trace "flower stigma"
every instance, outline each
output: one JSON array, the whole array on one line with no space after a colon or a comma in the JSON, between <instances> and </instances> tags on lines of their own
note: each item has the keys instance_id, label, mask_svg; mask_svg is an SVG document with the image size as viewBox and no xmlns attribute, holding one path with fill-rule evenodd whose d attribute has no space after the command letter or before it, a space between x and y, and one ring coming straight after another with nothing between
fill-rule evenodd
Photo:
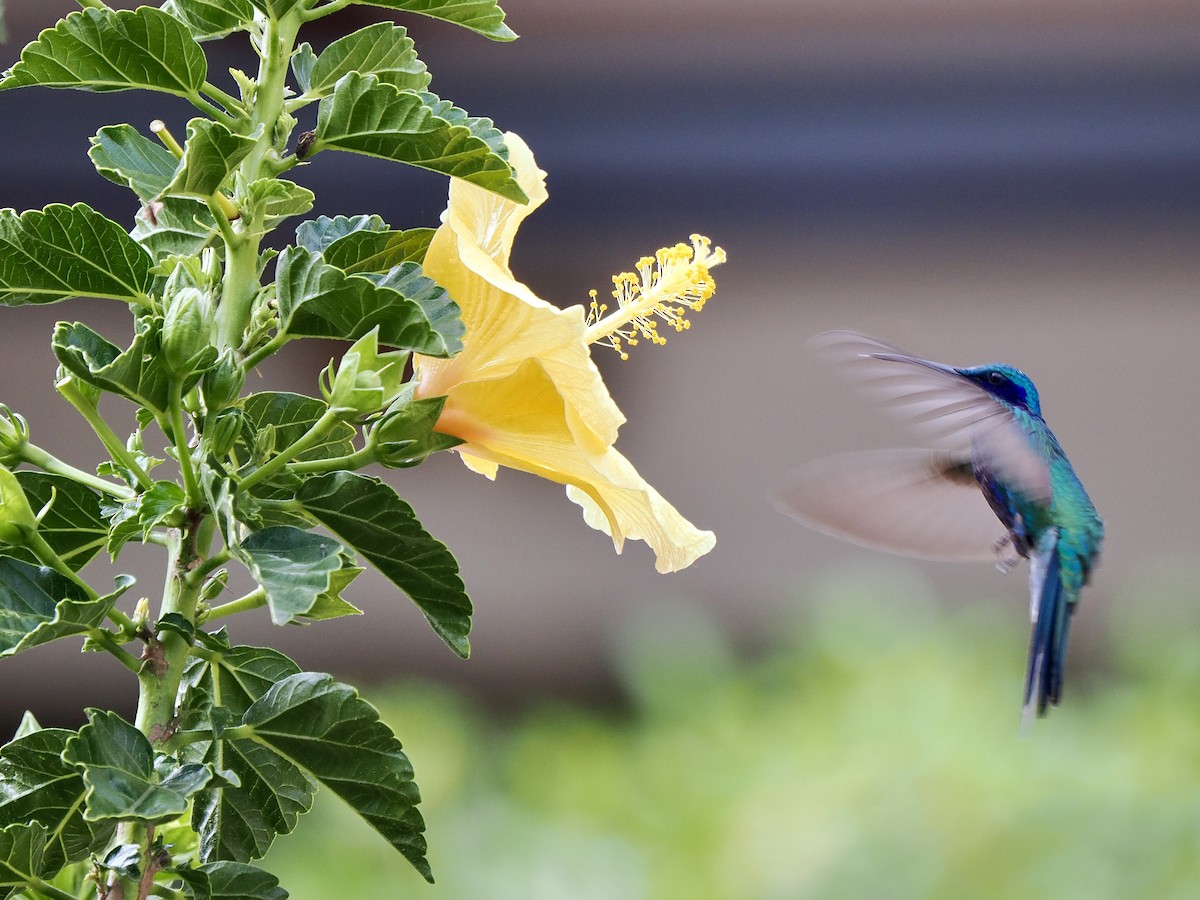
<instances>
[{"instance_id":1,"label":"flower stigma","mask_svg":"<svg viewBox=\"0 0 1200 900\"><path fill-rule=\"evenodd\" d=\"M654 344L665 344L667 338L659 332L659 319L679 333L690 328L689 313L699 312L715 291L715 282L708 270L726 261L726 255L721 247L712 248L709 238L693 233L690 246L682 243L658 250L654 257L643 257L638 261L637 272L624 272L614 276L611 295L618 305L610 314L608 303L599 303L597 291L591 290L584 341L609 347L618 353L622 360L628 359L627 347L637 346L642 339Z\"/></svg>"}]
</instances>

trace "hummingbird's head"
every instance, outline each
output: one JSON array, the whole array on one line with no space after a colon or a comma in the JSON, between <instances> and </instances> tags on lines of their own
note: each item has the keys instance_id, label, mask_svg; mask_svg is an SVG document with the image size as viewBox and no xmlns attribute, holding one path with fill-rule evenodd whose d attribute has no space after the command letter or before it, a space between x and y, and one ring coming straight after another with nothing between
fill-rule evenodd
<instances>
[{"instance_id":1,"label":"hummingbird's head","mask_svg":"<svg viewBox=\"0 0 1200 900\"><path fill-rule=\"evenodd\" d=\"M1040 400L1035 385L1024 373L1014 367L1002 364L991 364L982 366L958 369L959 374L977 384L994 396L1008 404L1039 417L1041 416Z\"/></svg>"}]
</instances>

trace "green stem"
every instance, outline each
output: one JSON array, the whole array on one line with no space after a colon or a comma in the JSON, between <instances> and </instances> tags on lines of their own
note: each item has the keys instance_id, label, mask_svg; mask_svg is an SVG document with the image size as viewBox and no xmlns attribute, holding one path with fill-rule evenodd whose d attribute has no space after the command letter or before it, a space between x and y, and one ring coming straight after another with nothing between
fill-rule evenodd
<instances>
[{"instance_id":1,"label":"green stem","mask_svg":"<svg viewBox=\"0 0 1200 900\"><path fill-rule=\"evenodd\" d=\"M99 491L124 500L132 499L136 493L129 487L111 482L70 465L55 457L37 445L27 443L20 449L19 454L22 460L47 472L64 476Z\"/></svg>"},{"instance_id":2,"label":"green stem","mask_svg":"<svg viewBox=\"0 0 1200 900\"><path fill-rule=\"evenodd\" d=\"M232 129L237 123L237 119L229 114L213 103L200 93L189 94L187 100L211 118Z\"/></svg>"},{"instance_id":3,"label":"green stem","mask_svg":"<svg viewBox=\"0 0 1200 900\"><path fill-rule=\"evenodd\" d=\"M106 421L100 416L96 407L92 404L71 384L60 383L57 387L59 392L86 420L101 441L113 462L130 472L142 490L149 490L153 485L153 481L113 431Z\"/></svg>"},{"instance_id":4,"label":"green stem","mask_svg":"<svg viewBox=\"0 0 1200 900\"><path fill-rule=\"evenodd\" d=\"M36 877L29 882L29 886L38 892L51 900L79 900L76 896L58 888ZM88 6L91 4L81 1L81 5Z\"/></svg>"},{"instance_id":5,"label":"green stem","mask_svg":"<svg viewBox=\"0 0 1200 900\"><path fill-rule=\"evenodd\" d=\"M208 623L214 620L245 611L262 607L266 604L266 590L260 587L238 599L210 608L203 618L204 623Z\"/></svg>"},{"instance_id":6,"label":"green stem","mask_svg":"<svg viewBox=\"0 0 1200 900\"><path fill-rule=\"evenodd\" d=\"M289 337L284 331L279 331L266 343L247 355L243 360L246 371L248 371L268 357L272 355L288 342Z\"/></svg>"},{"instance_id":7,"label":"green stem","mask_svg":"<svg viewBox=\"0 0 1200 900\"><path fill-rule=\"evenodd\" d=\"M199 587L210 573L226 563L232 558L232 554L226 549L200 563L190 572L188 576L195 585Z\"/></svg>"},{"instance_id":8,"label":"green stem","mask_svg":"<svg viewBox=\"0 0 1200 900\"><path fill-rule=\"evenodd\" d=\"M340 10L344 8L350 4L351 0L334 0L324 6L308 11L304 14L305 21L313 21Z\"/></svg>"},{"instance_id":9,"label":"green stem","mask_svg":"<svg viewBox=\"0 0 1200 900\"><path fill-rule=\"evenodd\" d=\"M298 474L319 474L330 471L355 470L376 461L376 454L373 448L368 446L348 455L332 458L294 462L288 466L289 471Z\"/></svg>"},{"instance_id":10,"label":"green stem","mask_svg":"<svg viewBox=\"0 0 1200 900\"><path fill-rule=\"evenodd\" d=\"M246 476L240 483L240 490L245 491L267 478L276 474L284 468L290 460L319 443L332 428L340 421L340 417L331 410L327 410L306 433L276 455L259 468Z\"/></svg>"},{"instance_id":11,"label":"green stem","mask_svg":"<svg viewBox=\"0 0 1200 900\"><path fill-rule=\"evenodd\" d=\"M140 672L143 662L127 651L119 644L111 633L101 629L93 629L89 634L91 643L104 649L111 654L123 665L135 674Z\"/></svg>"},{"instance_id":12,"label":"green stem","mask_svg":"<svg viewBox=\"0 0 1200 900\"><path fill-rule=\"evenodd\" d=\"M52 569L82 589L89 600L98 600L99 594L61 559L40 534L34 532L28 539L25 546L42 564Z\"/></svg>"},{"instance_id":13,"label":"green stem","mask_svg":"<svg viewBox=\"0 0 1200 900\"><path fill-rule=\"evenodd\" d=\"M184 486L185 503L188 508L197 508L202 501L203 495L192 461L183 415L182 381L172 377L169 388L169 413L174 444Z\"/></svg>"},{"instance_id":14,"label":"green stem","mask_svg":"<svg viewBox=\"0 0 1200 900\"><path fill-rule=\"evenodd\" d=\"M231 111L236 110L240 112L244 112L244 107L241 101L237 98L207 81L200 87L200 91L207 96Z\"/></svg>"}]
</instances>

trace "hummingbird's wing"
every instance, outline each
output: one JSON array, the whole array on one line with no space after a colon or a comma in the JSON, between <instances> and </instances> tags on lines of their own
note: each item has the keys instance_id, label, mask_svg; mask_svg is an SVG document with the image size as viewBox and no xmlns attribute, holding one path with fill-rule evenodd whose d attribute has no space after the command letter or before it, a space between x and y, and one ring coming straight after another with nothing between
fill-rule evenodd
<instances>
[{"instance_id":1,"label":"hummingbird's wing","mask_svg":"<svg viewBox=\"0 0 1200 900\"><path fill-rule=\"evenodd\" d=\"M816 336L812 342L868 395L913 427L917 433L958 458L973 459L1033 500L1048 502L1051 496L1050 464L1035 448L1011 408L949 366L914 357L898 349L855 332L833 331Z\"/></svg>"},{"instance_id":2,"label":"hummingbird's wing","mask_svg":"<svg viewBox=\"0 0 1200 900\"><path fill-rule=\"evenodd\" d=\"M971 472L970 462L943 452L924 450L886 450L850 453L815 461L795 471L785 486L774 495L779 510L818 530L865 546L911 557L952 562L995 561L1000 557L1008 531L991 510Z\"/></svg>"}]
</instances>

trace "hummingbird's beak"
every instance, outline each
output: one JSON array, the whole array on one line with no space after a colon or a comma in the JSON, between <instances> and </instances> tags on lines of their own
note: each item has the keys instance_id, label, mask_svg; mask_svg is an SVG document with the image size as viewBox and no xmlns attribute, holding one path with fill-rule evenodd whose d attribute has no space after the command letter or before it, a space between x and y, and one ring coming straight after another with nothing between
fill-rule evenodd
<instances>
[{"instance_id":1,"label":"hummingbird's beak","mask_svg":"<svg viewBox=\"0 0 1200 900\"><path fill-rule=\"evenodd\" d=\"M948 375L961 376L961 372L954 367L915 357L902 354L888 353L859 354L863 358L868 358L914 364Z\"/></svg>"}]
</instances>

